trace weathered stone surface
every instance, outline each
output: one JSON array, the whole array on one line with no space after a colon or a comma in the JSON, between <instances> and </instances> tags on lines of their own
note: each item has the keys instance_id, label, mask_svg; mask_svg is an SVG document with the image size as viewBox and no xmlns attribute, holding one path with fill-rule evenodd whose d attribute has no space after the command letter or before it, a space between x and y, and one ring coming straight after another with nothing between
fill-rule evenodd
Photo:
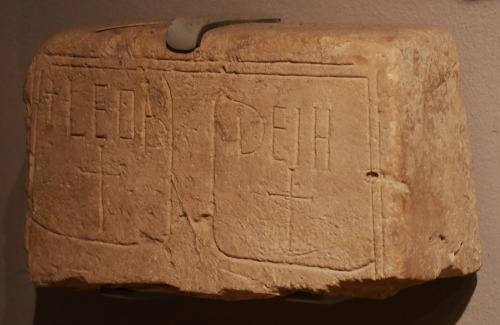
<instances>
[{"instance_id":1,"label":"weathered stone surface","mask_svg":"<svg viewBox=\"0 0 500 325\"><path fill-rule=\"evenodd\" d=\"M271 296L299 291L369 297L386 297L409 285L441 277L457 276L476 271L481 266L475 196L466 113L459 94L458 58L453 37L433 28L352 28L329 26L269 25L243 25L218 28L205 34L201 47L188 54L170 52L165 46L166 24L128 28L72 30L56 36L43 46L28 72L25 95L28 109L30 168L28 195L30 202L26 238L31 279L36 285L115 286L234 299Z\"/></svg>"}]
</instances>

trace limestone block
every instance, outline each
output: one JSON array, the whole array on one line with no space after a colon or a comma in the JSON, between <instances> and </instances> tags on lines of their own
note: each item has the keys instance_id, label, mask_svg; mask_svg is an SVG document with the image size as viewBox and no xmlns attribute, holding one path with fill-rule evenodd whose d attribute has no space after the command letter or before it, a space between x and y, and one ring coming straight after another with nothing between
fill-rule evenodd
<instances>
[{"instance_id":1,"label":"limestone block","mask_svg":"<svg viewBox=\"0 0 500 325\"><path fill-rule=\"evenodd\" d=\"M432 28L373 28L276 24L246 24L217 28L205 34L201 46L191 53L175 53L165 48L166 23L130 27L70 30L51 38L40 50L29 70L25 90L29 136L29 206L26 235L31 280L38 286L66 285L87 288L106 286L188 294L226 299L260 298L306 291L320 294L383 298L394 294L403 288L429 280L472 273L481 267L475 193L466 112L459 94L459 67L455 42L448 33Z\"/></svg>"}]
</instances>

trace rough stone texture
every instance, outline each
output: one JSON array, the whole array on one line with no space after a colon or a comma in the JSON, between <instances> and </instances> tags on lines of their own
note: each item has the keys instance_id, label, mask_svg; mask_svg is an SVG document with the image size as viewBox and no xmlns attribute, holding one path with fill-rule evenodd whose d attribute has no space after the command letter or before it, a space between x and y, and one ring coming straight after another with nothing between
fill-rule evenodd
<instances>
[{"instance_id":1,"label":"rough stone texture","mask_svg":"<svg viewBox=\"0 0 500 325\"><path fill-rule=\"evenodd\" d=\"M440 277L456 276L476 271L481 266L474 185L466 113L459 94L458 58L452 36L434 28L365 28L355 27L251 24L218 28L205 34L200 48L188 54L170 52L165 46L166 24L125 28L72 30L55 36L43 46L28 72L25 95L28 108L30 167L28 194L30 201L26 239L31 279L36 285L67 285L91 288L104 285L232 299L255 298L304 291L325 294L383 298L405 287Z\"/></svg>"}]
</instances>

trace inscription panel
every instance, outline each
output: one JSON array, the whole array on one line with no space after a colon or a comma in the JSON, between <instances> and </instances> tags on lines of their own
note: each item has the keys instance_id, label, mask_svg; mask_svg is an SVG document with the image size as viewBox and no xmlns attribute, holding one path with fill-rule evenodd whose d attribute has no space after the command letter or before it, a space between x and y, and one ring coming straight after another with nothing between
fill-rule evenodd
<instances>
[{"instance_id":1,"label":"inscription panel","mask_svg":"<svg viewBox=\"0 0 500 325\"><path fill-rule=\"evenodd\" d=\"M159 73L140 74L121 70L79 68L52 66L40 80L40 98L36 119L36 143L33 185L33 219L57 233L79 238L124 244L135 243L143 237L161 240L168 234L171 204L170 162L171 158L171 97L167 83Z\"/></svg>"},{"instance_id":2,"label":"inscription panel","mask_svg":"<svg viewBox=\"0 0 500 325\"><path fill-rule=\"evenodd\" d=\"M227 86L218 99L214 110L215 131L215 200L217 207L215 222L215 238L220 249L227 254L236 257L256 260L324 267L342 270L354 270L370 264L374 259L372 201L371 186L365 179L366 171L370 169L370 131L368 85L368 78L303 77L287 76L239 76L226 78Z\"/></svg>"},{"instance_id":3,"label":"inscription panel","mask_svg":"<svg viewBox=\"0 0 500 325\"><path fill-rule=\"evenodd\" d=\"M189 65L181 70L138 70L79 65L70 62L53 66L40 80L33 187L37 189L45 188L50 197L35 191L33 197L33 217L35 221L58 233L73 237L112 243L130 244L145 240L164 241L170 232L171 218L186 217L196 222L213 215L213 237L219 250L226 256L254 261L305 265L348 271L359 269L374 262L374 240L371 184L366 181L366 172L370 170L370 124L368 78L355 75L351 77L262 74L244 70L245 74L229 73L199 73Z\"/></svg>"}]
</instances>

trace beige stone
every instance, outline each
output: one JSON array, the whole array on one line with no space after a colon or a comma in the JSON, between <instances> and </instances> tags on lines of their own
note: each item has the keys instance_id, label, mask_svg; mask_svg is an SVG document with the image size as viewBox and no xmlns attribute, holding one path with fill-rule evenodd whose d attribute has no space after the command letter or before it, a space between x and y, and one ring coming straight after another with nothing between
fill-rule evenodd
<instances>
[{"instance_id":1,"label":"beige stone","mask_svg":"<svg viewBox=\"0 0 500 325\"><path fill-rule=\"evenodd\" d=\"M248 24L223 27L207 32L200 47L190 53L174 53L165 48L166 23L125 28L71 30L55 36L43 46L28 72L25 95L28 111L30 171L28 189L29 204L26 238L31 280L38 285L65 285L91 288L103 285L230 299L257 298L306 291L320 294L383 298L405 287L437 278L463 275L479 270L480 260L476 204L466 112L459 94L459 72L456 45L450 34L433 28L374 28L272 24Z\"/></svg>"}]
</instances>

